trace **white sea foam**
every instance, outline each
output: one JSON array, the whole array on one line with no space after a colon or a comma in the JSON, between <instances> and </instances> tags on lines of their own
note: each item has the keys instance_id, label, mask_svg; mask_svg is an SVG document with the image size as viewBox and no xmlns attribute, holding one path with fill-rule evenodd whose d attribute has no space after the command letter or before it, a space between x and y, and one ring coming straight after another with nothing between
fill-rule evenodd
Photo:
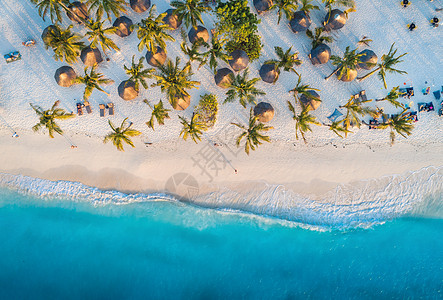
<instances>
[{"instance_id":1,"label":"white sea foam","mask_svg":"<svg viewBox=\"0 0 443 300\"><path fill-rule=\"evenodd\" d=\"M340 185L320 199L297 194L281 185L269 185L259 184L260 189L243 193L227 189L194 198L191 202L202 207L213 208L229 213L254 214L273 218L286 226L298 226L310 229L321 230L359 228L367 228L377 224L381 224L388 220L407 215L416 215L437 218L443 218L443 167L428 167L418 171L410 172L400 175L387 176L377 179L361 181L351 185ZM95 205L108 204L123 204L159 201L169 201L180 203L178 199L165 193L142 194L126 194L116 191L105 191L76 182L60 181L52 181L17 175L4 174L0 173L0 186L15 189L21 192L42 197L54 197L75 200L83 200L91 202Z\"/></svg>"}]
</instances>

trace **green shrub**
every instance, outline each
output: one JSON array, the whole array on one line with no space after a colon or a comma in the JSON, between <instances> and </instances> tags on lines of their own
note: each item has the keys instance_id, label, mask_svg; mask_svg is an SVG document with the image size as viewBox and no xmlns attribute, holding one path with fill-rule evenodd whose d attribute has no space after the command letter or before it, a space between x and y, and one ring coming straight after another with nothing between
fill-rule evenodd
<instances>
[{"instance_id":1,"label":"green shrub","mask_svg":"<svg viewBox=\"0 0 443 300\"><path fill-rule=\"evenodd\" d=\"M199 122L203 122L208 128L214 126L215 123L217 118L218 108L218 104L217 97L213 94L206 94L202 96L199 102L199 103L195 109L195 113L199 114L197 119Z\"/></svg>"},{"instance_id":2,"label":"green shrub","mask_svg":"<svg viewBox=\"0 0 443 300\"><path fill-rule=\"evenodd\" d=\"M259 58L260 57L260 53L263 46L261 42L260 36L254 34L249 35L245 40L237 42L232 41L232 40L227 43L225 47L227 52L231 52L237 49L245 51L247 53L250 60L253 61Z\"/></svg>"}]
</instances>

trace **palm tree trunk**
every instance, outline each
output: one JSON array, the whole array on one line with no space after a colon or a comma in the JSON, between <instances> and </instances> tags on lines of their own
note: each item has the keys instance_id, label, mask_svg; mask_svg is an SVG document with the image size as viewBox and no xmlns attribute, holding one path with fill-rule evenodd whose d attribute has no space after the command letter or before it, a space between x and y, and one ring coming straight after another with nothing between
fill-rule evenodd
<instances>
[{"instance_id":1,"label":"palm tree trunk","mask_svg":"<svg viewBox=\"0 0 443 300\"><path fill-rule=\"evenodd\" d=\"M340 69L338 68L334 70L329 76L325 77L325 80L327 80L332 76L337 73L337 71Z\"/></svg>"},{"instance_id":2,"label":"palm tree trunk","mask_svg":"<svg viewBox=\"0 0 443 300\"><path fill-rule=\"evenodd\" d=\"M357 81L361 81L369 77L375 73L376 72L380 70L380 67L379 67L375 69L362 77L358 77L357 80Z\"/></svg>"},{"instance_id":3,"label":"palm tree trunk","mask_svg":"<svg viewBox=\"0 0 443 300\"><path fill-rule=\"evenodd\" d=\"M374 100L377 102L386 100L386 98L383 98L379 99Z\"/></svg>"},{"instance_id":4,"label":"palm tree trunk","mask_svg":"<svg viewBox=\"0 0 443 300\"><path fill-rule=\"evenodd\" d=\"M147 99L144 99L143 102L147 104L151 109L152 111L153 109L151 105Z\"/></svg>"}]
</instances>

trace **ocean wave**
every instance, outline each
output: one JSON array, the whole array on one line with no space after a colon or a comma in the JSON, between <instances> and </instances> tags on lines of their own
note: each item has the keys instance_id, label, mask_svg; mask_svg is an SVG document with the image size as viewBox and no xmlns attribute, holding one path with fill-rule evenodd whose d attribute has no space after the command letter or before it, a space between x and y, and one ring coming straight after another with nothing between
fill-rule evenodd
<instances>
[{"instance_id":1,"label":"ocean wave","mask_svg":"<svg viewBox=\"0 0 443 300\"><path fill-rule=\"evenodd\" d=\"M270 218L288 226L296 226L316 230L339 230L357 228L368 228L402 216L414 216L438 218L443 218L443 167L428 167L423 169L399 175L385 176L381 178L361 181L351 184L338 185L335 189L327 193L320 198L298 194L281 185L268 185L261 183L257 184L254 189L246 192L239 192L225 188L208 194L196 196L188 202L192 204L207 208L216 209L223 213L251 214ZM76 182L62 181L52 181L25 176L0 173L0 186L17 190L23 193L30 194L40 197L54 197L66 199L88 201L95 205L141 203L145 202L166 201L185 204L178 198L166 193L138 194L127 194L117 191L105 191Z\"/></svg>"}]
</instances>

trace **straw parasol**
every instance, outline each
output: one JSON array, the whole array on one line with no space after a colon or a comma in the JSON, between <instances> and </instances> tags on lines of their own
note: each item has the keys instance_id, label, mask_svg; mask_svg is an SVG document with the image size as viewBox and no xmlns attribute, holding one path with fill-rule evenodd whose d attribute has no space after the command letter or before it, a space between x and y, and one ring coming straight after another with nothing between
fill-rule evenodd
<instances>
[{"instance_id":1,"label":"straw parasol","mask_svg":"<svg viewBox=\"0 0 443 300\"><path fill-rule=\"evenodd\" d=\"M234 51L230 53L230 55L232 58L229 62L230 65L233 70L238 72L239 71L244 69L248 66L249 60L249 58L246 52L242 50L234 50Z\"/></svg>"},{"instance_id":2,"label":"straw parasol","mask_svg":"<svg viewBox=\"0 0 443 300\"><path fill-rule=\"evenodd\" d=\"M175 102L173 106L174 109L177 110L185 110L190 104L190 96L184 95L180 96L176 96L175 98Z\"/></svg>"},{"instance_id":3,"label":"straw parasol","mask_svg":"<svg viewBox=\"0 0 443 300\"><path fill-rule=\"evenodd\" d=\"M132 32L131 27L133 24L132 20L125 16L121 16L114 21L113 26L117 28L115 34L121 37L125 37L129 36Z\"/></svg>"},{"instance_id":4,"label":"straw parasol","mask_svg":"<svg viewBox=\"0 0 443 300\"><path fill-rule=\"evenodd\" d=\"M258 14L262 14L263 12L268 11L273 4L273 0L253 0L253 4L256 9Z\"/></svg>"},{"instance_id":5,"label":"straw parasol","mask_svg":"<svg viewBox=\"0 0 443 300\"><path fill-rule=\"evenodd\" d=\"M86 5L85 4L78 1L76 1L71 3L68 7L69 7L71 11L67 11L67 15L70 20L79 24L83 23L82 22L82 18L84 20L86 20L89 18L88 13L88 9Z\"/></svg>"},{"instance_id":6,"label":"straw parasol","mask_svg":"<svg viewBox=\"0 0 443 300\"><path fill-rule=\"evenodd\" d=\"M118 87L118 93L121 98L127 101L135 99L138 95L139 94L137 90L135 88L135 84L134 82L129 80L124 80L126 81L122 81Z\"/></svg>"},{"instance_id":7,"label":"straw parasol","mask_svg":"<svg viewBox=\"0 0 443 300\"><path fill-rule=\"evenodd\" d=\"M203 39L204 42L207 42L209 39L209 35L208 31L205 27L198 25L196 30L194 27L191 27L191 28L188 34L188 37L191 43L195 43L198 39Z\"/></svg>"},{"instance_id":8,"label":"straw parasol","mask_svg":"<svg viewBox=\"0 0 443 300\"><path fill-rule=\"evenodd\" d=\"M309 106L311 110L315 110L319 107L321 103L319 94L312 90L307 91L314 97L312 98L306 97L303 93L300 97L300 102L305 106ZM314 100L317 99L319 100Z\"/></svg>"},{"instance_id":9,"label":"straw parasol","mask_svg":"<svg viewBox=\"0 0 443 300\"><path fill-rule=\"evenodd\" d=\"M98 48L93 48L89 46L88 46L81 51L80 57L83 63L87 66L93 66L103 61L103 59L101 53Z\"/></svg>"},{"instance_id":10,"label":"straw parasol","mask_svg":"<svg viewBox=\"0 0 443 300\"><path fill-rule=\"evenodd\" d=\"M329 12L328 12L325 18L324 25L325 29L328 30L337 30L342 28L346 23L346 17L344 13L341 10L337 9L333 9L330 14Z\"/></svg>"},{"instance_id":11,"label":"straw parasol","mask_svg":"<svg viewBox=\"0 0 443 300\"><path fill-rule=\"evenodd\" d=\"M266 102L259 102L254 108L254 116L258 116L258 121L265 123L265 122L269 122L273 119L274 115L274 109L271 104L270 104Z\"/></svg>"},{"instance_id":12,"label":"straw parasol","mask_svg":"<svg viewBox=\"0 0 443 300\"><path fill-rule=\"evenodd\" d=\"M221 68L223 69L219 69L214 77L217 86L218 86L222 88L229 88L232 83L234 79L234 75L233 71L228 68Z\"/></svg>"},{"instance_id":13,"label":"straw parasol","mask_svg":"<svg viewBox=\"0 0 443 300\"><path fill-rule=\"evenodd\" d=\"M138 13L142 13L149 9L151 4L150 0L130 0L130 5L133 10Z\"/></svg>"},{"instance_id":14,"label":"straw parasol","mask_svg":"<svg viewBox=\"0 0 443 300\"><path fill-rule=\"evenodd\" d=\"M260 76L263 81L269 83L275 83L277 80L279 76L279 70L274 63L272 64L265 64L260 68L259 73Z\"/></svg>"},{"instance_id":15,"label":"straw parasol","mask_svg":"<svg viewBox=\"0 0 443 300\"><path fill-rule=\"evenodd\" d=\"M69 66L62 66L56 70L54 77L58 85L62 86L63 87L69 87L74 84L74 80L77 76L73 68Z\"/></svg>"},{"instance_id":16,"label":"straw parasol","mask_svg":"<svg viewBox=\"0 0 443 300\"><path fill-rule=\"evenodd\" d=\"M311 23L311 19L302 11L299 11L295 12L292 18L289 23L291 28L294 33L303 32L307 30L310 27Z\"/></svg>"},{"instance_id":17,"label":"straw parasol","mask_svg":"<svg viewBox=\"0 0 443 300\"><path fill-rule=\"evenodd\" d=\"M310 59L313 65L322 64L327 63L329 60L331 55L331 51L330 47L325 44L321 44L316 47L317 48L312 49L309 55L308 56Z\"/></svg>"},{"instance_id":18,"label":"straw parasol","mask_svg":"<svg viewBox=\"0 0 443 300\"><path fill-rule=\"evenodd\" d=\"M366 49L362 51L358 54L362 54L362 56L360 58L362 62L358 64L358 67L361 69L369 70L373 68L377 64L378 60L378 57L372 50Z\"/></svg>"},{"instance_id":19,"label":"straw parasol","mask_svg":"<svg viewBox=\"0 0 443 300\"><path fill-rule=\"evenodd\" d=\"M345 74L342 76L341 77L337 75L338 80L345 82L350 82L354 80L357 76L357 70L353 69L350 69L348 73L349 74Z\"/></svg>"},{"instance_id":20,"label":"straw parasol","mask_svg":"<svg viewBox=\"0 0 443 300\"><path fill-rule=\"evenodd\" d=\"M149 50L146 54L146 59L149 65L150 64L152 66L157 67L164 64L166 60L167 56L166 53L161 47L157 46L156 51L156 53L154 54L150 51Z\"/></svg>"},{"instance_id":21,"label":"straw parasol","mask_svg":"<svg viewBox=\"0 0 443 300\"><path fill-rule=\"evenodd\" d=\"M49 45L51 41L51 38L48 36L50 32L60 32L58 28L54 25L50 25L44 29L42 33L41 37L44 43L44 44Z\"/></svg>"},{"instance_id":22,"label":"straw parasol","mask_svg":"<svg viewBox=\"0 0 443 300\"><path fill-rule=\"evenodd\" d=\"M172 30L174 30L178 28L182 23L182 22L174 13L174 9L170 9L166 10L166 15L163 19L163 22L168 25L169 25Z\"/></svg>"}]
</instances>

